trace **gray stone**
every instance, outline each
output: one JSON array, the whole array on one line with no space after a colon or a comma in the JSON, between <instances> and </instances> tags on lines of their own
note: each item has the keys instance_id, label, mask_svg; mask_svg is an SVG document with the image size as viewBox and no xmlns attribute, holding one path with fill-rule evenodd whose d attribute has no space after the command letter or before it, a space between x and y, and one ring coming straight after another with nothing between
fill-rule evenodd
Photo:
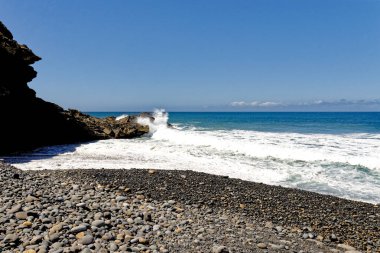
<instances>
[{"instance_id":1,"label":"gray stone","mask_svg":"<svg viewBox=\"0 0 380 253\"><path fill-rule=\"evenodd\" d=\"M117 198L116 196L116 201L124 201L128 199L127 197L123 196L118 196Z\"/></svg>"},{"instance_id":2,"label":"gray stone","mask_svg":"<svg viewBox=\"0 0 380 253\"><path fill-rule=\"evenodd\" d=\"M25 198L25 202L33 202L38 200L39 199L33 196L29 195Z\"/></svg>"},{"instance_id":3,"label":"gray stone","mask_svg":"<svg viewBox=\"0 0 380 253\"><path fill-rule=\"evenodd\" d=\"M283 228L282 226L276 226L275 228L277 232L282 232Z\"/></svg>"},{"instance_id":4,"label":"gray stone","mask_svg":"<svg viewBox=\"0 0 380 253\"><path fill-rule=\"evenodd\" d=\"M274 226L272 222L269 221L265 223L265 228L270 228L271 230Z\"/></svg>"},{"instance_id":5,"label":"gray stone","mask_svg":"<svg viewBox=\"0 0 380 253\"><path fill-rule=\"evenodd\" d=\"M19 211L20 211L20 210L22 206L21 204L18 204L14 206L6 213L11 214L15 213Z\"/></svg>"},{"instance_id":6,"label":"gray stone","mask_svg":"<svg viewBox=\"0 0 380 253\"><path fill-rule=\"evenodd\" d=\"M19 219L26 220L28 217L27 212L17 212L15 215L16 218Z\"/></svg>"},{"instance_id":7,"label":"gray stone","mask_svg":"<svg viewBox=\"0 0 380 253\"><path fill-rule=\"evenodd\" d=\"M60 242L56 242L52 244L51 247L51 248L56 249L61 249L63 246L64 245Z\"/></svg>"},{"instance_id":8,"label":"gray stone","mask_svg":"<svg viewBox=\"0 0 380 253\"><path fill-rule=\"evenodd\" d=\"M86 206L86 203L82 203L84 202L76 204L76 208L77 207L81 208Z\"/></svg>"},{"instance_id":9,"label":"gray stone","mask_svg":"<svg viewBox=\"0 0 380 253\"><path fill-rule=\"evenodd\" d=\"M92 235L87 235L83 237L79 240L79 243L84 245L88 245L92 243L93 243L94 239Z\"/></svg>"},{"instance_id":10,"label":"gray stone","mask_svg":"<svg viewBox=\"0 0 380 253\"><path fill-rule=\"evenodd\" d=\"M345 244L338 244L337 247L338 248L342 250L349 251L354 251L357 250L353 247L349 245Z\"/></svg>"},{"instance_id":11,"label":"gray stone","mask_svg":"<svg viewBox=\"0 0 380 253\"><path fill-rule=\"evenodd\" d=\"M105 225L105 222L102 220L96 220L92 222L91 225L96 227L100 227Z\"/></svg>"},{"instance_id":12,"label":"gray stone","mask_svg":"<svg viewBox=\"0 0 380 253\"><path fill-rule=\"evenodd\" d=\"M19 238L18 235L14 234L9 234L5 236L4 241L6 243L13 243L17 241L18 241Z\"/></svg>"},{"instance_id":13,"label":"gray stone","mask_svg":"<svg viewBox=\"0 0 380 253\"><path fill-rule=\"evenodd\" d=\"M284 245L270 244L269 243L270 248L277 250L283 249L286 247Z\"/></svg>"},{"instance_id":14,"label":"gray stone","mask_svg":"<svg viewBox=\"0 0 380 253\"><path fill-rule=\"evenodd\" d=\"M102 239L106 241L113 240L114 238L114 236L110 233L105 233L102 237Z\"/></svg>"},{"instance_id":15,"label":"gray stone","mask_svg":"<svg viewBox=\"0 0 380 253\"><path fill-rule=\"evenodd\" d=\"M49 233L51 234L61 231L63 227L63 223L59 223L54 225L50 228Z\"/></svg>"},{"instance_id":16,"label":"gray stone","mask_svg":"<svg viewBox=\"0 0 380 253\"><path fill-rule=\"evenodd\" d=\"M36 235L38 236L34 236L30 242L31 245L37 244L43 240L43 236L41 235Z\"/></svg>"},{"instance_id":17,"label":"gray stone","mask_svg":"<svg viewBox=\"0 0 380 253\"><path fill-rule=\"evenodd\" d=\"M55 234L50 234L49 236L49 240L50 242L54 242L58 241L58 240L60 236L60 234L58 233L53 233Z\"/></svg>"},{"instance_id":18,"label":"gray stone","mask_svg":"<svg viewBox=\"0 0 380 253\"><path fill-rule=\"evenodd\" d=\"M261 249L266 249L267 247L268 246L264 243L259 243L258 242L257 247Z\"/></svg>"},{"instance_id":19,"label":"gray stone","mask_svg":"<svg viewBox=\"0 0 380 253\"><path fill-rule=\"evenodd\" d=\"M38 253L47 253L48 251L48 247L46 246L40 246L38 249Z\"/></svg>"},{"instance_id":20,"label":"gray stone","mask_svg":"<svg viewBox=\"0 0 380 253\"><path fill-rule=\"evenodd\" d=\"M80 232L86 231L87 229L87 227L83 225L78 225L80 226L73 227L70 231L71 233L76 234Z\"/></svg>"},{"instance_id":21,"label":"gray stone","mask_svg":"<svg viewBox=\"0 0 380 253\"><path fill-rule=\"evenodd\" d=\"M113 242L109 244L109 247L110 251L114 251L118 250L118 246L114 243Z\"/></svg>"},{"instance_id":22,"label":"gray stone","mask_svg":"<svg viewBox=\"0 0 380 253\"><path fill-rule=\"evenodd\" d=\"M141 224L142 222L142 221L141 217L138 217L134 219L134 223L137 224Z\"/></svg>"},{"instance_id":23,"label":"gray stone","mask_svg":"<svg viewBox=\"0 0 380 253\"><path fill-rule=\"evenodd\" d=\"M139 238L135 238L129 241L132 243L135 243L139 241Z\"/></svg>"},{"instance_id":24,"label":"gray stone","mask_svg":"<svg viewBox=\"0 0 380 253\"><path fill-rule=\"evenodd\" d=\"M52 219L50 218L44 218L43 220L42 218L42 223L47 224L48 224L52 223Z\"/></svg>"},{"instance_id":25,"label":"gray stone","mask_svg":"<svg viewBox=\"0 0 380 253\"><path fill-rule=\"evenodd\" d=\"M97 212L94 216L94 220L99 220L103 217L103 213L98 212L98 214Z\"/></svg>"},{"instance_id":26,"label":"gray stone","mask_svg":"<svg viewBox=\"0 0 380 253\"><path fill-rule=\"evenodd\" d=\"M217 245L212 248L212 253L228 253L230 252L227 247L223 246L219 246Z\"/></svg>"}]
</instances>

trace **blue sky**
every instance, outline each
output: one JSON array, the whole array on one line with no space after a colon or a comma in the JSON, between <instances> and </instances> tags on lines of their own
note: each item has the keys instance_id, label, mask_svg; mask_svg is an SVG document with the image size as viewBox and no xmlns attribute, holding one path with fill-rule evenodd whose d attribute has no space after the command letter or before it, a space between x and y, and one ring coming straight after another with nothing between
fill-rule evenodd
<instances>
[{"instance_id":1,"label":"blue sky","mask_svg":"<svg viewBox=\"0 0 380 253\"><path fill-rule=\"evenodd\" d=\"M42 99L54 102L66 108L76 108L86 111L132 111L149 110L160 107L172 111L344 111L380 111L380 0L273 0L247 1L231 0L137 1L94 1L0 0L0 18L13 33L16 40L29 46L43 60L34 65L39 75L30 85Z\"/></svg>"}]
</instances>

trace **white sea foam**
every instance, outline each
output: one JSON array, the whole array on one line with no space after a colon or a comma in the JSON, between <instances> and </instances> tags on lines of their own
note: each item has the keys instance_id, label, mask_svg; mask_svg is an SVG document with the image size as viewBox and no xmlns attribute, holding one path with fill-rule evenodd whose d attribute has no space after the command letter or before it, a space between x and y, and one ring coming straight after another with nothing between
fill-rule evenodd
<instances>
[{"instance_id":1,"label":"white sea foam","mask_svg":"<svg viewBox=\"0 0 380 253\"><path fill-rule=\"evenodd\" d=\"M150 137L130 140L106 140L79 145L69 145L44 148L33 153L4 159L23 169L59 169L92 168L144 168L192 170L222 175L270 184L301 188L317 192L326 193L347 198L376 203L380 202L380 134L360 134L340 135L318 134L276 133L236 130L200 131L195 128L167 128L168 114L161 110L156 110L153 116L157 119L152 123L148 118L140 118L139 123L148 124L151 130Z\"/></svg>"},{"instance_id":2,"label":"white sea foam","mask_svg":"<svg viewBox=\"0 0 380 253\"><path fill-rule=\"evenodd\" d=\"M116 120L120 120L129 116L127 114L123 114L121 115L117 117L116 116Z\"/></svg>"},{"instance_id":3,"label":"white sea foam","mask_svg":"<svg viewBox=\"0 0 380 253\"><path fill-rule=\"evenodd\" d=\"M152 122L149 117L138 117L137 120L138 123L144 125L148 125L149 127L149 134L152 135L158 131L158 130L167 129L167 124L169 119L168 117L168 113L166 113L164 109L155 109L152 116L153 116L155 120Z\"/></svg>"}]
</instances>

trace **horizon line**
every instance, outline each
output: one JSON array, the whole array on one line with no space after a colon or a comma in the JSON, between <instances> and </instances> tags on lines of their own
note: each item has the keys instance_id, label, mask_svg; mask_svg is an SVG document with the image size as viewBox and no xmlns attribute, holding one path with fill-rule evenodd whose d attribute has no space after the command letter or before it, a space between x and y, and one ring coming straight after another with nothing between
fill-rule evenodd
<instances>
[{"instance_id":1,"label":"horizon line","mask_svg":"<svg viewBox=\"0 0 380 253\"><path fill-rule=\"evenodd\" d=\"M380 111L168 111L164 110L167 112L176 113L380 113ZM149 112L151 111L142 110L140 111L82 111L80 112L89 113L134 113Z\"/></svg>"}]
</instances>

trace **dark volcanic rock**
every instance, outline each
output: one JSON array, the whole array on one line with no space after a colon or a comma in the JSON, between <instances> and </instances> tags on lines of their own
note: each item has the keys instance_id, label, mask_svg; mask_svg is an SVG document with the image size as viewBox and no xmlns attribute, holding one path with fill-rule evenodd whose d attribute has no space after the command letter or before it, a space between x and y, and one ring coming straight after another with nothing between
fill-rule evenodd
<instances>
[{"instance_id":1,"label":"dark volcanic rock","mask_svg":"<svg viewBox=\"0 0 380 253\"><path fill-rule=\"evenodd\" d=\"M0 128L0 154L4 154L23 151L46 145L65 144L99 139L114 138L131 138L140 136L149 131L148 127L139 125L134 117L127 120L117 121L113 118L99 119L86 115L74 110L67 111L55 104L43 100L37 97L35 91L29 88L27 83L36 77L37 73L30 65L41 59L32 52L27 46L18 44L14 39L11 33L0 21L0 115L1 119Z\"/></svg>"},{"instance_id":2,"label":"dark volcanic rock","mask_svg":"<svg viewBox=\"0 0 380 253\"><path fill-rule=\"evenodd\" d=\"M103 139L104 138L131 138L140 136L149 132L149 127L144 125L137 124L137 116L128 116L119 120L114 117L107 117L102 119L90 116L82 113L76 110L70 109L63 114L70 120L74 122L81 122L90 133L95 136L95 138Z\"/></svg>"}]
</instances>

